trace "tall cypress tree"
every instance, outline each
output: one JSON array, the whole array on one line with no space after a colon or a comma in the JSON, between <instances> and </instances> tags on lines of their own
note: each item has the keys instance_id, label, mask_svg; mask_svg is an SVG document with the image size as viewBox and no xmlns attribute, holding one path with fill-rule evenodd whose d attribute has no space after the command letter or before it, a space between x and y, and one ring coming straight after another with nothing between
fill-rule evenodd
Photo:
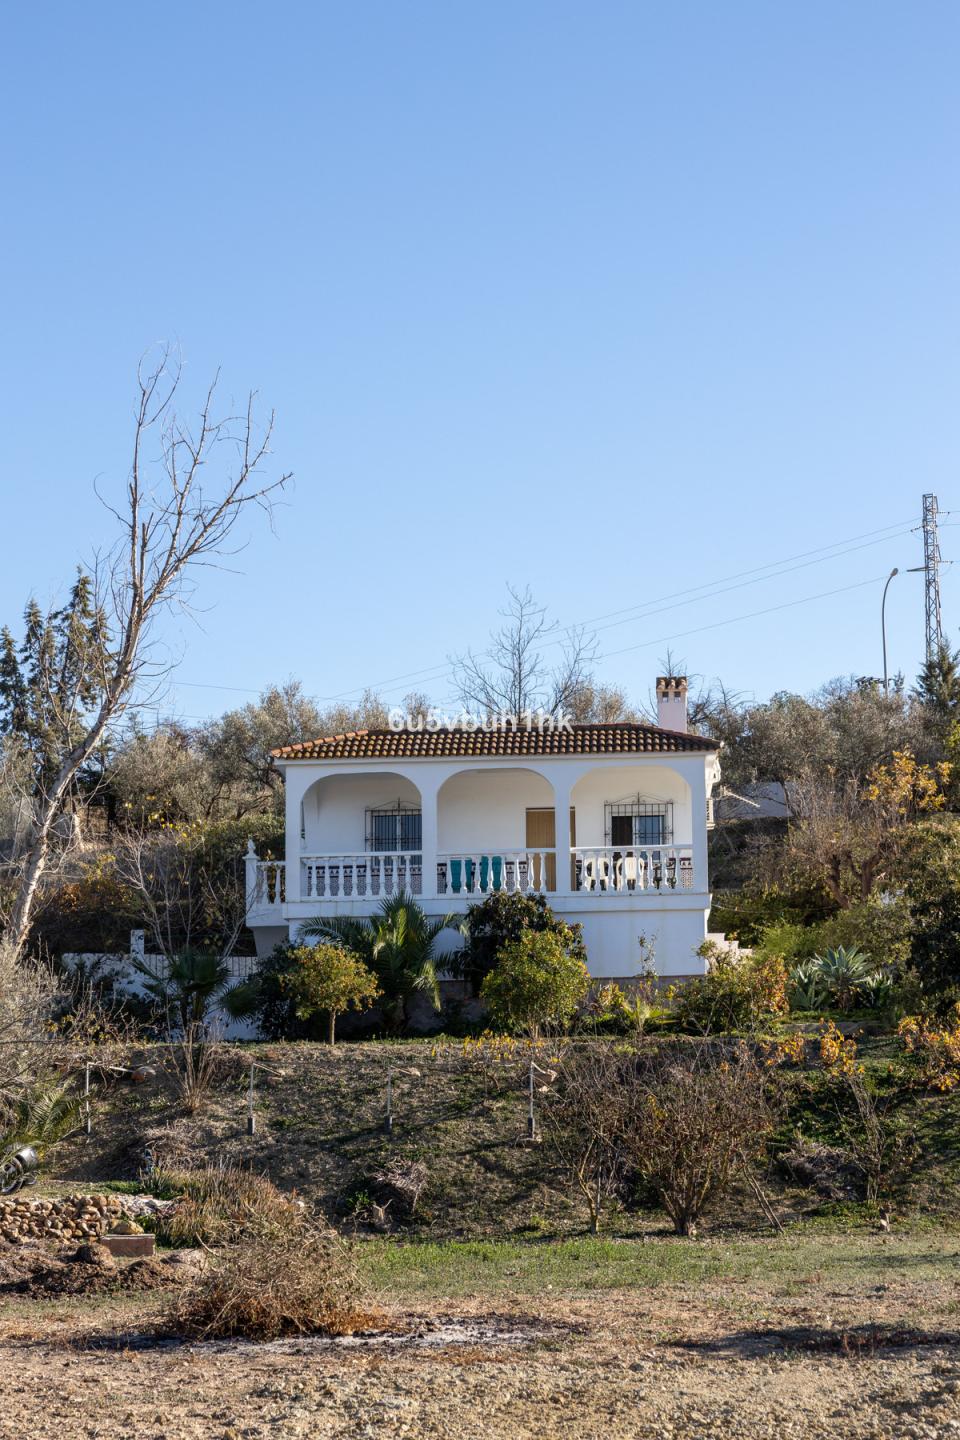
<instances>
[{"instance_id":1,"label":"tall cypress tree","mask_svg":"<svg viewBox=\"0 0 960 1440\"><path fill-rule=\"evenodd\" d=\"M18 648L8 628L0 632L0 732L22 748L30 756L36 794L40 795L61 761L62 754L76 744L84 732L100 692L100 679L110 660L110 640L104 616L94 607L92 582L86 572L80 571L63 608L44 613L33 598L25 606L23 638Z\"/></svg>"}]
</instances>

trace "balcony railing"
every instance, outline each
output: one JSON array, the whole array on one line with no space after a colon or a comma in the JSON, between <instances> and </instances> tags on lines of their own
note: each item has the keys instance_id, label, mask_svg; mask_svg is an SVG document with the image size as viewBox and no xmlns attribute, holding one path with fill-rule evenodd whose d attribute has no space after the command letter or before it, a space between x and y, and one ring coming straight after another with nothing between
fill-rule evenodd
<instances>
[{"instance_id":1,"label":"balcony railing","mask_svg":"<svg viewBox=\"0 0 960 1440\"><path fill-rule=\"evenodd\" d=\"M385 898L405 891L417 896L422 895L422 855L410 852L365 852L352 854L301 856L301 900L334 898Z\"/></svg>"},{"instance_id":2,"label":"balcony railing","mask_svg":"<svg viewBox=\"0 0 960 1440\"><path fill-rule=\"evenodd\" d=\"M266 912L280 916L282 907L286 900L286 866L284 861L256 860L252 866L248 866L247 881L247 912Z\"/></svg>"},{"instance_id":3,"label":"balcony railing","mask_svg":"<svg viewBox=\"0 0 960 1440\"><path fill-rule=\"evenodd\" d=\"M692 846L662 846L578 847L574 849L573 884L575 891L596 894L620 894L642 891L667 892L677 889L692 889L694 883Z\"/></svg>"},{"instance_id":4,"label":"balcony railing","mask_svg":"<svg viewBox=\"0 0 960 1440\"><path fill-rule=\"evenodd\" d=\"M693 848L687 845L575 847L570 851L569 873L554 849L461 850L437 855L435 881L428 875L424 886L423 855L418 852L368 852L300 856L300 900L305 902L340 900L378 900L405 891L419 897L453 898L486 895L498 891L513 893L558 892L600 897L635 893L666 894L694 889ZM282 861L258 860L250 849L247 856L247 912L260 924L281 922L288 897L286 864Z\"/></svg>"},{"instance_id":5,"label":"balcony railing","mask_svg":"<svg viewBox=\"0 0 960 1440\"><path fill-rule=\"evenodd\" d=\"M489 894L499 890L509 893L534 893L538 891L556 889L556 851L552 849L523 850L519 851L487 851L449 852L438 855L437 870L437 895Z\"/></svg>"}]
</instances>

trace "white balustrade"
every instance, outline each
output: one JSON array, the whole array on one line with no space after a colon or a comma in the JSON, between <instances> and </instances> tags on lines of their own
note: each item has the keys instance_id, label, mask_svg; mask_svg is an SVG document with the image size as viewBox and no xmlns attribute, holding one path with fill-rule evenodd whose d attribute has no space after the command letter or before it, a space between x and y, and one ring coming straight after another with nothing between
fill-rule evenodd
<instances>
[{"instance_id":1,"label":"white balustrade","mask_svg":"<svg viewBox=\"0 0 960 1440\"><path fill-rule=\"evenodd\" d=\"M376 899L395 895L405 891L418 896L423 895L421 854L410 852L363 852L350 854L326 854L301 857L301 900L368 898Z\"/></svg>"},{"instance_id":2,"label":"white balustrade","mask_svg":"<svg viewBox=\"0 0 960 1440\"><path fill-rule=\"evenodd\" d=\"M247 911L279 911L286 899L286 867L284 861L265 861L257 860L255 866L248 872Z\"/></svg>"},{"instance_id":3,"label":"white balustrade","mask_svg":"<svg viewBox=\"0 0 960 1440\"><path fill-rule=\"evenodd\" d=\"M446 852L437 856L437 895L482 895L500 891L511 893L533 893L545 890L555 890L555 849L524 849L523 850Z\"/></svg>"},{"instance_id":4,"label":"white balustrade","mask_svg":"<svg viewBox=\"0 0 960 1440\"><path fill-rule=\"evenodd\" d=\"M633 846L574 847L573 881L575 892L596 894L622 894L640 891L667 892L678 889L692 889L694 884L692 846L659 845Z\"/></svg>"},{"instance_id":5,"label":"white balustrade","mask_svg":"<svg viewBox=\"0 0 960 1440\"><path fill-rule=\"evenodd\" d=\"M301 856L301 901L375 900L405 892L421 897L474 897L498 892L517 893L556 892L559 861L556 848L491 849L438 853L435 876L429 875L424 886L423 855L418 852L370 852ZM693 849L691 845L572 847L569 881L564 870L560 877L564 893L568 883L574 893L600 896L640 892L668 894L694 888ZM287 900L286 862L258 859L250 848L247 854L247 911L261 924L281 916Z\"/></svg>"}]
</instances>

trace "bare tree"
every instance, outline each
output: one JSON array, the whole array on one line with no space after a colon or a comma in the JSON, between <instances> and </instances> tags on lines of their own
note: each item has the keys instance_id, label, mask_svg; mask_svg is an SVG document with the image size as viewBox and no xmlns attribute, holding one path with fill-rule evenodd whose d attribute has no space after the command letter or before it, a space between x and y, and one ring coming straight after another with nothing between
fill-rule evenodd
<instances>
[{"instance_id":1,"label":"bare tree","mask_svg":"<svg viewBox=\"0 0 960 1440\"><path fill-rule=\"evenodd\" d=\"M224 960L233 953L246 919L245 894L239 856L233 866L225 866L221 856L208 844L202 827L135 829L131 826L117 837L115 865L116 877L135 892L152 950L169 959L181 950L202 949Z\"/></svg>"},{"instance_id":2,"label":"bare tree","mask_svg":"<svg viewBox=\"0 0 960 1440\"><path fill-rule=\"evenodd\" d=\"M631 1061L620 1048L601 1044L568 1050L558 1071L551 1086L543 1086L545 1132L561 1170L579 1192L587 1205L590 1233L598 1234L604 1206L616 1199L623 1189L626 1169L624 1134L627 1121Z\"/></svg>"},{"instance_id":3,"label":"bare tree","mask_svg":"<svg viewBox=\"0 0 960 1440\"><path fill-rule=\"evenodd\" d=\"M290 477L262 480L273 420L257 427L252 393L241 415L214 415L216 378L208 390L194 425L184 422L174 409L181 371L166 350L154 366L139 366L131 467L122 509L106 506L118 525L115 543L97 555L91 573L89 605L76 641L66 632L63 653L70 661L67 685L61 671L34 676L52 751L52 762L40 770L31 838L25 852L7 931L8 942L21 954L27 942L36 896L48 862L57 826L78 777L119 717L145 699L144 687L158 683L164 672L150 644L159 616L175 604L189 604L191 582L197 569L223 558L240 516L253 505L269 510L273 495ZM153 461L148 451L156 443L160 455Z\"/></svg>"},{"instance_id":4,"label":"bare tree","mask_svg":"<svg viewBox=\"0 0 960 1440\"><path fill-rule=\"evenodd\" d=\"M457 696L467 709L490 716L501 713L517 717L540 710L553 717L568 709L589 678L596 651L595 638L579 628L561 632L557 623L548 621L545 608L537 604L528 586L521 591L508 585L509 603L501 614L505 623L491 634L489 648L479 656L470 651L452 660ZM559 659L551 666L543 655L545 647L559 645Z\"/></svg>"},{"instance_id":5,"label":"bare tree","mask_svg":"<svg viewBox=\"0 0 960 1440\"><path fill-rule=\"evenodd\" d=\"M774 1121L765 1069L745 1044L727 1048L705 1040L693 1045L652 1048L638 1058L635 1074L628 1086L630 1113L623 1132L627 1160L646 1184L656 1191L678 1234L691 1236L704 1209L725 1197L738 1174L750 1178L752 1165L763 1155Z\"/></svg>"}]
</instances>

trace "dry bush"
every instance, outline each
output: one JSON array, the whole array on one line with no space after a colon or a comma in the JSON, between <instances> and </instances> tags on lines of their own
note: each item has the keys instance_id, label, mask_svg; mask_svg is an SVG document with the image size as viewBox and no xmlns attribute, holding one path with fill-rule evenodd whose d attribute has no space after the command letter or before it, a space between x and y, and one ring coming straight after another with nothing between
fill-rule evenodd
<instances>
[{"instance_id":1,"label":"dry bush","mask_svg":"<svg viewBox=\"0 0 960 1440\"><path fill-rule=\"evenodd\" d=\"M258 1235L246 1243L232 1245L212 1260L176 1299L166 1319L178 1334L196 1337L237 1337L267 1341L283 1336L314 1333L343 1334L370 1327L376 1318L361 1308L356 1273L346 1246L335 1234L302 1225L300 1231L272 1241Z\"/></svg>"},{"instance_id":2,"label":"dry bush","mask_svg":"<svg viewBox=\"0 0 960 1440\"><path fill-rule=\"evenodd\" d=\"M558 1072L539 1072L549 1083L540 1086L545 1101L542 1108L546 1137L562 1171L584 1198L587 1206L591 1233L598 1234L603 1206L617 1197L622 1189L626 1171L624 1132L629 1120L633 1058L616 1047L598 1044L568 1051Z\"/></svg>"},{"instance_id":3,"label":"dry bush","mask_svg":"<svg viewBox=\"0 0 960 1440\"><path fill-rule=\"evenodd\" d=\"M691 1235L705 1208L726 1196L737 1173L750 1176L750 1167L763 1154L773 1123L767 1072L746 1044L731 1047L703 1042L679 1047L656 1047L637 1057L634 1074L629 1083L629 1112L622 1132L626 1155L636 1174L657 1193L678 1234Z\"/></svg>"},{"instance_id":4,"label":"dry bush","mask_svg":"<svg viewBox=\"0 0 960 1440\"><path fill-rule=\"evenodd\" d=\"M170 1040L168 1059L179 1101L187 1114L194 1115L205 1108L214 1089L224 1076L228 1063L225 1056L226 1049L221 1042L218 1034L205 1022L189 1022L180 1038Z\"/></svg>"},{"instance_id":5,"label":"dry bush","mask_svg":"<svg viewBox=\"0 0 960 1440\"><path fill-rule=\"evenodd\" d=\"M429 1179L429 1172L425 1163L416 1159L393 1155L379 1168L372 1173L371 1180L377 1190L377 1198L386 1209L392 1206L400 1217L406 1219L413 1217L422 1193Z\"/></svg>"},{"instance_id":6,"label":"dry bush","mask_svg":"<svg viewBox=\"0 0 960 1440\"><path fill-rule=\"evenodd\" d=\"M281 1191L265 1176L235 1166L220 1165L192 1171L166 1173L163 1177L164 1191L178 1190L183 1192L176 1209L160 1221L157 1233L168 1243L175 1246L201 1245L215 1247L256 1239L278 1244L303 1232L306 1224L304 1206Z\"/></svg>"}]
</instances>

